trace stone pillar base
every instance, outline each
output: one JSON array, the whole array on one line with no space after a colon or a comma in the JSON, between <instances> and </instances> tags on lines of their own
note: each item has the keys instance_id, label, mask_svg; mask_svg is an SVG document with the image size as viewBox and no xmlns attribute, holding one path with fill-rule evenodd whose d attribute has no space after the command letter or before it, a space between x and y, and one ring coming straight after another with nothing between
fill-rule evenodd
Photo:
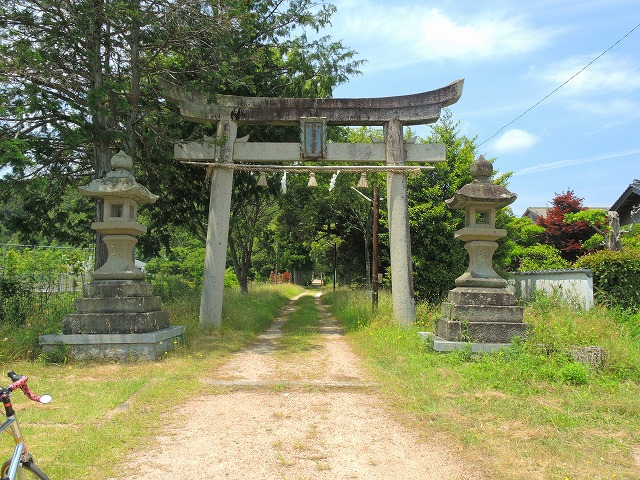
<instances>
[{"instance_id":1,"label":"stone pillar base","mask_svg":"<svg viewBox=\"0 0 640 480\"><path fill-rule=\"evenodd\" d=\"M525 337L529 327L523 322L523 308L516 305L516 296L507 289L468 287L457 287L449 292L448 301L442 304L442 317L438 319L436 335L445 341L508 344L514 336Z\"/></svg>"},{"instance_id":2,"label":"stone pillar base","mask_svg":"<svg viewBox=\"0 0 640 480\"><path fill-rule=\"evenodd\" d=\"M67 347L71 356L78 360L104 360L119 361L142 360L156 360L174 349L183 334L184 326L169 326L169 312L161 310L161 299L153 294L151 285L144 280L95 280L86 287L83 298L76 301L75 313L66 315L63 321L63 334L53 334L40 337L40 343L45 352L51 352L61 345Z\"/></svg>"},{"instance_id":3,"label":"stone pillar base","mask_svg":"<svg viewBox=\"0 0 640 480\"><path fill-rule=\"evenodd\" d=\"M53 351L61 346L68 348L70 356L77 360L96 360L119 361L157 360L173 350L182 338L185 326L173 326L155 332L135 334L52 334L39 337L40 344L45 353Z\"/></svg>"},{"instance_id":4,"label":"stone pillar base","mask_svg":"<svg viewBox=\"0 0 640 480\"><path fill-rule=\"evenodd\" d=\"M505 349L509 347L509 343L493 343L471 342L451 341L445 340L430 332L419 332L419 337L424 340L429 342L434 351L441 352L468 351L473 354L482 353L491 353Z\"/></svg>"}]
</instances>

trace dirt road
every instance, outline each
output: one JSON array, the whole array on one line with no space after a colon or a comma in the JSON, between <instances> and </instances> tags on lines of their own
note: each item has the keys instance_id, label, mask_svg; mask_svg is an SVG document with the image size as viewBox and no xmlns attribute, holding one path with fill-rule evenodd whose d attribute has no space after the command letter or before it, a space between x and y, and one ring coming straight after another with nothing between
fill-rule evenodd
<instances>
[{"instance_id":1,"label":"dirt road","mask_svg":"<svg viewBox=\"0 0 640 480\"><path fill-rule=\"evenodd\" d=\"M290 304L254 345L236 354L223 366L201 381L220 386L220 394L204 396L182 407L175 422L186 425L182 430L167 428L167 435L158 436L148 452L130 455L135 469L121 478L144 480L208 478L213 479L440 479L477 479L481 477L468 466L464 465L456 452L437 439L420 437L403 423L385 406L384 401L344 337L341 329L317 299L322 326L320 339L307 351L300 353L284 353L277 348L282 326L294 306Z\"/></svg>"}]
</instances>

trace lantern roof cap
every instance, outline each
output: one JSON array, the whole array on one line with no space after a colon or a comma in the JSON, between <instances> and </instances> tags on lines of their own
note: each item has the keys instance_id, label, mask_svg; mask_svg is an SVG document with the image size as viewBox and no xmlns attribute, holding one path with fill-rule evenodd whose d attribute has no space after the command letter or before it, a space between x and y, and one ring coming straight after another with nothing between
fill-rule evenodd
<instances>
[{"instance_id":1,"label":"lantern roof cap","mask_svg":"<svg viewBox=\"0 0 640 480\"><path fill-rule=\"evenodd\" d=\"M455 209L464 209L468 207L475 206L498 208L506 206L516 201L517 195L507 190L504 186L491 183L491 177L493 174L493 165L481 155L480 157L474 161L470 167L471 173L474 177L473 181L465 185L455 192L453 197L445 201L450 208Z\"/></svg>"},{"instance_id":2,"label":"lantern roof cap","mask_svg":"<svg viewBox=\"0 0 640 480\"><path fill-rule=\"evenodd\" d=\"M132 174L133 166L133 162L130 156L121 151L112 157L111 161L112 169L105 177L92 180L89 184L78 188L80 192L83 196L100 198L111 197L117 197L130 199L140 204L146 204L155 203L159 196L153 194L145 187L137 182Z\"/></svg>"}]
</instances>

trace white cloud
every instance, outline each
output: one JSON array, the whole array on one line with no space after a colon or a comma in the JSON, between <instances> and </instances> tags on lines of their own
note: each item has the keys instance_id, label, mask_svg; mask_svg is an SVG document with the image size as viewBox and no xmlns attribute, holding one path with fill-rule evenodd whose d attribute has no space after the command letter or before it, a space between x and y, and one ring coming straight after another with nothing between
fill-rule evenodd
<instances>
[{"instance_id":1,"label":"white cloud","mask_svg":"<svg viewBox=\"0 0 640 480\"><path fill-rule=\"evenodd\" d=\"M584 158L564 160L536 165L531 167L525 168L515 172L513 176L518 176L543 172L556 169L574 166L615 158L632 155L636 155L640 154L640 147L619 152L607 153Z\"/></svg>"},{"instance_id":2,"label":"white cloud","mask_svg":"<svg viewBox=\"0 0 640 480\"><path fill-rule=\"evenodd\" d=\"M493 58L503 58L538 50L548 45L551 39L559 32L551 28L533 28L522 19L512 15L503 15L494 11L466 18L460 15L453 16L437 8L416 5L378 4L368 0L337 1L338 10L332 21L334 28L333 35L342 39L370 61L368 70L395 67L425 61L458 60L463 61L480 61Z\"/></svg>"},{"instance_id":3,"label":"white cloud","mask_svg":"<svg viewBox=\"0 0 640 480\"><path fill-rule=\"evenodd\" d=\"M538 142L539 137L527 131L516 129L511 129L506 131L492 143L491 150L493 153L498 154L521 153L529 150Z\"/></svg>"},{"instance_id":4,"label":"white cloud","mask_svg":"<svg viewBox=\"0 0 640 480\"><path fill-rule=\"evenodd\" d=\"M640 64L637 59L616 56L609 54L600 58L580 72L583 68L596 58L598 54L591 54L571 57L565 60L548 65L543 71L532 71L531 74L538 77L551 86L558 87L568 80L572 79L559 90L558 94L571 97L613 93L622 94L640 89Z\"/></svg>"}]
</instances>

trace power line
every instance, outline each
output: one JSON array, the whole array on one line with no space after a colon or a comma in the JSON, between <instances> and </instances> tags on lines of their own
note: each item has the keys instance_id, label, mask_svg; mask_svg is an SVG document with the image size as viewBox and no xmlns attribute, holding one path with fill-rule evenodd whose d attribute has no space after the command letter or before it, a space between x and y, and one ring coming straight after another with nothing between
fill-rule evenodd
<instances>
[{"instance_id":1,"label":"power line","mask_svg":"<svg viewBox=\"0 0 640 480\"><path fill-rule=\"evenodd\" d=\"M513 120L503 126L491 136L478 145L478 148L495 137L506 128L514 123L540 104L567 84L573 79L616 46L637 29L640 27L639 23L612 45L592 60L586 65L567 80L544 97L526 110Z\"/></svg>"}]
</instances>

